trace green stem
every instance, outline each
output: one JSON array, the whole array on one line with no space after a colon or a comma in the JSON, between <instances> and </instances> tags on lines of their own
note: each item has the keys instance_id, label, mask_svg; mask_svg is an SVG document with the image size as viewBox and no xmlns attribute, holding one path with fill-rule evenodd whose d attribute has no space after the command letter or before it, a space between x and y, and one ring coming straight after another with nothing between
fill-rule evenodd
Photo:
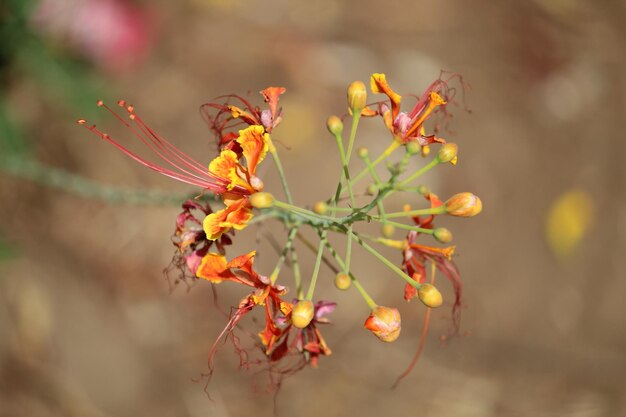
<instances>
[{"instance_id":1,"label":"green stem","mask_svg":"<svg viewBox=\"0 0 626 417\"><path fill-rule=\"evenodd\" d=\"M357 234L351 233L349 236L357 242L358 244L375 257L409 284L418 290L422 285L408 277L404 271L395 265L386 258L372 247L361 239Z\"/></svg>"},{"instance_id":2,"label":"green stem","mask_svg":"<svg viewBox=\"0 0 626 417\"><path fill-rule=\"evenodd\" d=\"M280 178L281 183L288 203L293 204L292 198L282 164L280 158L276 149L269 135L266 135L268 142L268 147L270 152L272 156Z\"/></svg>"},{"instance_id":3,"label":"green stem","mask_svg":"<svg viewBox=\"0 0 626 417\"><path fill-rule=\"evenodd\" d=\"M294 281L296 286L296 293L298 299L303 299L302 283L297 253L294 246L292 244L291 251L291 259L294 277Z\"/></svg>"},{"instance_id":4,"label":"green stem","mask_svg":"<svg viewBox=\"0 0 626 417\"><path fill-rule=\"evenodd\" d=\"M401 142L394 140L390 146L372 163L372 167L375 167L381 162L391 155L397 148L401 146ZM351 184L354 185L364 177L369 172L368 167L362 171L355 177L352 179Z\"/></svg>"},{"instance_id":5,"label":"green stem","mask_svg":"<svg viewBox=\"0 0 626 417\"><path fill-rule=\"evenodd\" d=\"M349 143L346 156L346 166L350 161L352 152L360 118L361 116L361 112L354 112L353 116L350 135L349 139ZM349 182L349 177L348 180Z\"/></svg>"},{"instance_id":6,"label":"green stem","mask_svg":"<svg viewBox=\"0 0 626 417\"><path fill-rule=\"evenodd\" d=\"M364 288L352 273L348 271L347 274L349 275L354 286L363 298L371 310L375 310L378 306L374 301L369 295ZM326 242L326 247L342 270L346 271L346 265L329 242Z\"/></svg>"},{"instance_id":7,"label":"green stem","mask_svg":"<svg viewBox=\"0 0 626 417\"><path fill-rule=\"evenodd\" d=\"M292 244L298 230L298 226L295 226L290 229L287 240L284 246L276 266L270 277L271 282L273 286L278 278L278 275L284 263L287 253L289 253L292 248Z\"/></svg>"},{"instance_id":8,"label":"green stem","mask_svg":"<svg viewBox=\"0 0 626 417\"><path fill-rule=\"evenodd\" d=\"M390 221L385 217L384 216L380 216L380 218L373 219L376 220L380 220L380 222L385 224L389 224L400 229L412 231L416 231L424 234L428 234L432 235L435 231L432 229L428 229L415 226L407 225L402 223Z\"/></svg>"},{"instance_id":9,"label":"green stem","mask_svg":"<svg viewBox=\"0 0 626 417\"><path fill-rule=\"evenodd\" d=\"M317 251L316 261L315 262L314 269L309 287L306 297L306 300L312 301L312 299L316 284L322 259L323 251L325 246L326 240L327 231L325 229L320 236L320 242Z\"/></svg>"},{"instance_id":10,"label":"green stem","mask_svg":"<svg viewBox=\"0 0 626 417\"><path fill-rule=\"evenodd\" d=\"M414 180L422 175L440 163L438 158L436 156L431 162L422 168L406 179L397 184L399 185L397 186L401 187Z\"/></svg>"},{"instance_id":11,"label":"green stem","mask_svg":"<svg viewBox=\"0 0 626 417\"><path fill-rule=\"evenodd\" d=\"M0 157L0 170L16 177L30 180L41 185L54 188L86 198L102 200L108 203L115 203L137 205L164 205L168 204L177 205L192 195L176 195L160 190L140 190L104 185L99 183L57 168L50 167L30 159L15 157Z\"/></svg>"},{"instance_id":12,"label":"green stem","mask_svg":"<svg viewBox=\"0 0 626 417\"><path fill-rule=\"evenodd\" d=\"M274 200L273 205L284 210L304 215L313 218L329 222L335 222L336 219L328 216L321 215L309 210L287 203L278 200Z\"/></svg>"},{"instance_id":13,"label":"green stem","mask_svg":"<svg viewBox=\"0 0 626 417\"><path fill-rule=\"evenodd\" d=\"M400 212L388 213L385 215L385 219L403 217L410 216L429 215L433 214L436 215L441 214L445 214L446 210L445 206L439 206L441 207L430 208ZM384 220L376 217L372 217L372 219L381 221Z\"/></svg>"}]
</instances>

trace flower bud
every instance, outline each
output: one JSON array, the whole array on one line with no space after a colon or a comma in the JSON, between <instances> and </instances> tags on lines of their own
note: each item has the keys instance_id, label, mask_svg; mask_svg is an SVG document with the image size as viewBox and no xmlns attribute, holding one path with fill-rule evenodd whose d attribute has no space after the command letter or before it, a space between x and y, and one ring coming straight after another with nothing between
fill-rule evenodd
<instances>
[{"instance_id":1,"label":"flower bud","mask_svg":"<svg viewBox=\"0 0 626 417\"><path fill-rule=\"evenodd\" d=\"M342 134L343 128L343 124L340 118L336 116L332 115L334 116L330 116L327 120L327 127L331 134L336 135L334 136L339 136Z\"/></svg>"},{"instance_id":2,"label":"flower bud","mask_svg":"<svg viewBox=\"0 0 626 417\"><path fill-rule=\"evenodd\" d=\"M382 230L382 234L385 238L389 238L392 237L395 231L395 226L394 226L391 224L387 223L383 225Z\"/></svg>"},{"instance_id":3,"label":"flower bud","mask_svg":"<svg viewBox=\"0 0 626 417\"><path fill-rule=\"evenodd\" d=\"M430 284L422 284L418 290L418 297L422 303L428 307L433 308L440 307L443 301L442 296L438 289L434 286Z\"/></svg>"},{"instance_id":4,"label":"flower bud","mask_svg":"<svg viewBox=\"0 0 626 417\"><path fill-rule=\"evenodd\" d=\"M334 283L337 289L342 290L347 290L351 285L351 281L352 281L350 277L347 273L338 273L335 277L335 279Z\"/></svg>"},{"instance_id":5,"label":"flower bud","mask_svg":"<svg viewBox=\"0 0 626 417\"><path fill-rule=\"evenodd\" d=\"M273 205L274 199L273 195L267 192L258 192L250 195L249 201L252 207L259 209L269 208Z\"/></svg>"},{"instance_id":6,"label":"flower bud","mask_svg":"<svg viewBox=\"0 0 626 417\"><path fill-rule=\"evenodd\" d=\"M482 201L475 195L468 192L463 192L455 195L448 199L445 204L445 207L447 214L455 216L466 217L470 217L479 214L482 210Z\"/></svg>"},{"instance_id":7,"label":"flower bud","mask_svg":"<svg viewBox=\"0 0 626 417\"><path fill-rule=\"evenodd\" d=\"M364 147L359 147L357 151L357 154L359 158L364 159L368 157L369 153L368 148Z\"/></svg>"},{"instance_id":8,"label":"flower bud","mask_svg":"<svg viewBox=\"0 0 626 417\"><path fill-rule=\"evenodd\" d=\"M437 156L439 163L445 163L450 162L457 156L458 150L458 146L453 143L445 143L439 150Z\"/></svg>"},{"instance_id":9,"label":"flower bud","mask_svg":"<svg viewBox=\"0 0 626 417\"><path fill-rule=\"evenodd\" d=\"M431 193L428 187L424 185L419 185L417 189L418 193L424 196L426 196Z\"/></svg>"},{"instance_id":10,"label":"flower bud","mask_svg":"<svg viewBox=\"0 0 626 417\"><path fill-rule=\"evenodd\" d=\"M401 330L401 319L399 311L395 308L393 308L378 306L370 315L365 322L364 327L369 330L382 341L387 342L394 342L398 337Z\"/></svg>"},{"instance_id":11,"label":"flower bud","mask_svg":"<svg viewBox=\"0 0 626 417\"><path fill-rule=\"evenodd\" d=\"M434 229L433 234L434 238L441 243L448 243L453 240L451 239L453 238L452 234L449 229L441 227L439 228Z\"/></svg>"},{"instance_id":12,"label":"flower bud","mask_svg":"<svg viewBox=\"0 0 626 417\"><path fill-rule=\"evenodd\" d=\"M375 195L378 191L378 187L374 184L370 184L367 188L366 190L366 194L371 196Z\"/></svg>"},{"instance_id":13,"label":"flower bud","mask_svg":"<svg viewBox=\"0 0 626 417\"><path fill-rule=\"evenodd\" d=\"M328 205L323 201L319 201L315 203L313 207L313 211L318 214L323 215L327 213L328 209Z\"/></svg>"},{"instance_id":14,"label":"flower bud","mask_svg":"<svg viewBox=\"0 0 626 417\"><path fill-rule=\"evenodd\" d=\"M301 329L307 327L312 320L314 316L314 306L312 302L308 300L302 300L297 303L293 308L291 315L292 324L296 327Z\"/></svg>"},{"instance_id":15,"label":"flower bud","mask_svg":"<svg viewBox=\"0 0 626 417\"><path fill-rule=\"evenodd\" d=\"M360 81L355 81L349 85L347 92L348 106L350 110L354 113L359 113L366 107L367 97L366 87L364 83Z\"/></svg>"},{"instance_id":16,"label":"flower bud","mask_svg":"<svg viewBox=\"0 0 626 417\"><path fill-rule=\"evenodd\" d=\"M421 145L416 141L412 141L408 143L407 142L406 148L407 152L411 155L414 155L420 152L421 148Z\"/></svg>"}]
</instances>

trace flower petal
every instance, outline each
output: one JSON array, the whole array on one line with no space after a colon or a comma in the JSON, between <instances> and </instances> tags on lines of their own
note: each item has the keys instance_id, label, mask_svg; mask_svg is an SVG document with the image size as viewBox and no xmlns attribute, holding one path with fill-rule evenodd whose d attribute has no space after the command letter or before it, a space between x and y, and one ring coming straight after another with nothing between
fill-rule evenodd
<instances>
[{"instance_id":1,"label":"flower petal","mask_svg":"<svg viewBox=\"0 0 626 417\"><path fill-rule=\"evenodd\" d=\"M400 105L402 97L393 91L387 82L385 74L377 73L373 73L370 80L370 84L371 90L375 93L381 93L386 94L389 98L391 102L392 110L392 120L395 120L398 114L400 109Z\"/></svg>"}]
</instances>

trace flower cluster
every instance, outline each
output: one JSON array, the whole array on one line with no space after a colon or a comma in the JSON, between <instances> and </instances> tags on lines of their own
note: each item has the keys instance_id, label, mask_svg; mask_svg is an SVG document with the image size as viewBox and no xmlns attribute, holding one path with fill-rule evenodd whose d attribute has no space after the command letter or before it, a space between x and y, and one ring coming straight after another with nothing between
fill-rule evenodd
<instances>
[{"instance_id":1,"label":"flower cluster","mask_svg":"<svg viewBox=\"0 0 626 417\"><path fill-rule=\"evenodd\" d=\"M332 301L313 301L322 263L333 271L335 286L341 290L356 288L370 311L363 326L381 341L393 343L402 333L399 309L378 305L368 293L350 265L354 246L358 246L385 265L405 282L404 298L407 302L417 297L427 308L427 319L431 309L443 305L443 296L434 284L436 270L442 273L452 285L455 294L452 309L454 332L458 331L462 291L460 274L452 259L456 247L424 244L418 241L424 235L430 235L437 242L445 245L452 241L452 233L446 228L434 226L435 217L442 215L472 217L482 210L481 200L470 192L459 193L443 202L425 186L414 183L421 175L439 165L457 165L458 146L436 135L437 127L430 133L427 124L432 115L446 114L446 106L455 100L449 84L455 77L435 80L410 109L402 110L402 97L391 88L384 74L372 74L370 82L372 92L385 95L387 99L368 104L365 84L357 80L348 87L348 107L346 116L330 116L326 125L335 140L342 164L336 190L328 199L303 207L294 203L280 159L271 137L283 118L278 98L286 91L281 87L270 87L260 91L267 108L254 107L247 98L235 95L222 97L225 101L202 105L203 116L217 139L218 155L206 165L197 162L146 125L132 106L123 101L118 102L129 118L123 118L101 101L97 104L112 113L163 162L157 164L131 151L116 140L82 119L79 123L136 161L162 174L200 188L198 198L185 201L177 218L174 239L176 253L168 272L180 270L178 279L191 279L218 284L228 282L248 288L249 292L232 310L225 327L209 353L209 374L213 369L213 359L221 339L231 337L242 358L242 366L248 365L247 354L234 334L242 319L257 306L265 317L255 344L260 347L271 371L285 376L308 365L316 367L320 356L330 355L331 351L318 328L337 305ZM243 255L227 256L226 249L238 232L246 228L258 212L283 223L286 236L284 247L277 255L276 266L268 276L254 269L255 249ZM379 117L391 134L390 144L382 154L371 161L367 147L353 151L360 119ZM258 177L258 167L270 154L280 178L285 202L265 191L262 179ZM414 209L407 205L399 213L385 210L385 200L393 194L423 196L429 204L426 208ZM316 253L316 261L305 293L297 253L305 248ZM397 266L371 244L379 244L401 252L402 260ZM415 157L429 157L433 145L438 146L437 153L419 170L408 169ZM344 255L327 239L329 232L346 236ZM381 236L373 236L358 228L363 223L381 224ZM317 247L299 232L304 228L312 228L319 238ZM350 162L353 154L357 155L364 167L354 176ZM292 268L293 286L284 284L286 265ZM346 141L343 136L343 119L351 120L350 134ZM371 179L363 194L354 191L365 178ZM398 230L407 231L403 239L393 239ZM213 210L207 200L220 203L221 209ZM392 159L400 149L404 152L394 163ZM386 174L382 172L381 162L387 162ZM294 295L286 298L290 286Z\"/></svg>"}]
</instances>

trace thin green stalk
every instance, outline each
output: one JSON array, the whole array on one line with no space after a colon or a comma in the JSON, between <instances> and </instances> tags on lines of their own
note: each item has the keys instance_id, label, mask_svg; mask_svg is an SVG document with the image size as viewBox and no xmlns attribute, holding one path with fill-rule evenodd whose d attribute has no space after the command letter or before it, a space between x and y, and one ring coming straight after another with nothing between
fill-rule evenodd
<instances>
[{"instance_id":1,"label":"thin green stalk","mask_svg":"<svg viewBox=\"0 0 626 417\"><path fill-rule=\"evenodd\" d=\"M395 150L401 146L401 142L394 140L390 146L372 163L372 166L375 167L384 160L392 154ZM368 167L362 171L355 177L351 180L351 185L355 185L355 184L366 176L368 172Z\"/></svg>"},{"instance_id":2,"label":"thin green stalk","mask_svg":"<svg viewBox=\"0 0 626 417\"><path fill-rule=\"evenodd\" d=\"M352 188L350 184L350 176L348 166L348 161L343 145L343 139L338 133L335 137L337 145L339 150L342 166L342 171L337 189L337 191L333 200L333 205L335 205L341 194L343 181L346 179L351 203L354 207L355 202ZM352 133L351 138L352 140Z\"/></svg>"},{"instance_id":3,"label":"thin green stalk","mask_svg":"<svg viewBox=\"0 0 626 417\"><path fill-rule=\"evenodd\" d=\"M415 179L419 177L440 163L438 158L436 156L431 162L422 168L406 179L398 183L398 186L401 187L407 184Z\"/></svg>"},{"instance_id":4,"label":"thin green stalk","mask_svg":"<svg viewBox=\"0 0 626 417\"><path fill-rule=\"evenodd\" d=\"M287 203L278 200L274 200L273 205L284 210L300 214L316 219L326 221L333 222L337 219L327 216L321 215L309 210Z\"/></svg>"},{"instance_id":5,"label":"thin green stalk","mask_svg":"<svg viewBox=\"0 0 626 417\"><path fill-rule=\"evenodd\" d=\"M348 271L348 275L349 275L354 286L366 302L371 310L377 309L378 305L374 301L369 295L364 288L357 279L352 273ZM326 247L342 270L347 271L346 265L343 261L339 256L334 248L330 243L331 242L326 241Z\"/></svg>"},{"instance_id":6,"label":"thin green stalk","mask_svg":"<svg viewBox=\"0 0 626 417\"><path fill-rule=\"evenodd\" d=\"M298 230L298 226L295 226L290 229L287 240L284 246L276 266L274 270L270 276L270 279L273 286L276 281L279 273L284 263L287 253L289 253L292 247L293 240L296 235Z\"/></svg>"},{"instance_id":7,"label":"thin green stalk","mask_svg":"<svg viewBox=\"0 0 626 417\"><path fill-rule=\"evenodd\" d=\"M402 217L411 216L428 215L435 214L435 215L440 214L445 214L446 212L445 206L441 206L439 207L422 209L416 210L388 213L385 215L385 219ZM372 219L382 221L382 219L376 217L372 217Z\"/></svg>"},{"instance_id":8,"label":"thin green stalk","mask_svg":"<svg viewBox=\"0 0 626 417\"><path fill-rule=\"evenodd\" d=\"M346 157L346 166L350 161L352 152L360 118L361 116L361 112L354 112L353 116L349 141ZM348 180L349 182L349 177Z\"/></svg>"},{"instance_id":9,"label":"thin green stalk","mask_svg":"<svg viewBox=\"0 0 626 417\"><path fill-rule=\"evenodd\" d=\"M353 239L362 247L371 254L381 261L381 262L398 275L409 284L418 290L422 285L408 277L404 271L395 265L386 258L372 247L361 239L358 235L352 233L348 236Z\"/></svg>"},{"instance_id":10,"label":"thin green stalk","mask_svg":"<svg viewBox=\"0 0 626 417\"><path fill-rule=\"evenodd\" d=\"M292 244L291 251L291 264L293 269L294 279L296 289L297 299L303 299L302 282L297 253L294 246Z\"/></svg>"},{"instance_id":11,"label":"thin green stalk","mask_svg":"<svg viewBox=\"0 0 626 417\"><path fill-rule=\"evenodd\" d=\"M86 198L102 200L108 203L113 203L139 205L164 205L168 204L177 205L193 195L177 195L159 190L141 190L104 185L60 169L44 165L34 160L18 157L0 157L0 170L16 177L30 180L41 185L54 188Z\"/></svg>"},{"instance_id":12,"label":"thin green stalk","mask_svg":"<svg viewBox=\"0 0 626 417\"><path fill-rule=\"evenodd\" d=\"M280 178L281 183L288 203L293 204L292 198L282 164L276 148L273 143L270 136L266 135L268 142L268 147L270 152L272 156Z\"/></svg>"},{"instance_id":13,"label":"thin green stalk","mask_svg":"<svg viewBox=\"0 0 626 417\"><path fill-rule=\"evenodd\" d=\"M389 224L400 229L412 231L416 231L424 234L428 234L432 235L434 233L434 229L428 229L415 226L408 225L401 223L397 222L389 221L386 217L380 216L381 217L374 220L379 220L383 223L385 224Z\"/></svg>"},{"instance_id":14,"label":"thin green stalk","mask_svg":"<svg viewBox=\"0 0 626 417\"><path fill-rule=\"evenodd\" d=\"M318 247L316 259L312 276L308 291L306 296L306 300L312 301L312 299L316 284L322 259L323 252L325 245L327 232L325 229L320 236L320 242Z\"/></svg>"}]
</instances>

